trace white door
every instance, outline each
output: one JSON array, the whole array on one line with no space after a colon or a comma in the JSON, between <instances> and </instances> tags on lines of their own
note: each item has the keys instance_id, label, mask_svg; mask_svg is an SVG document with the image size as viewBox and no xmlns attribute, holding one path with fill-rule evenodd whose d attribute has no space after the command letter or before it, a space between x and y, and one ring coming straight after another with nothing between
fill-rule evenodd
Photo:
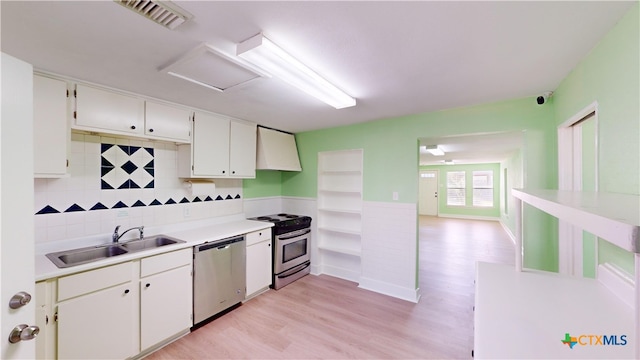
<instances>
[{"instance_id":1,"label":"white door","mask_svg":"<svg viewBox=\"0 0 640 360\"><path fill-rule=\"evenodd\" d=\"M20 324L35 325L35 313L34 230L33 155L33 70L31 65L2 53L0 74L2 90L0 133L0 319L0 359L35 359L35 341L21 341L13 344L8 341L12 329ZM13 295L22 291L31 294L32 298L27 305L14 310L10 309L9 302Z\"/></svg>"},{"instance_id":2,"label":"white door","mask_svg":"<svg viewBox=\"0 0 640 360\"><path fill-rule=\"evenodd\" d=\"M438 170L425 170L420 172L419 187L419 214L421 215L438 216Z\"/></svg>"},{"instance_id":3,"label":"white door","mask_svg":"<svg viewBox=\"0 0 640 360\"><path fill-rule=\"evenodd\" d=\"M597 175L598 171L597 128L597 103L594 103L577 114L558 128L559 154L559 188L563 190L584 191L598 191ZM561 221L559 225L559 273L581 276L595 277L595 272L597 260L597 240L594 236L568 224Z\"/></svg>"}]
</instances>

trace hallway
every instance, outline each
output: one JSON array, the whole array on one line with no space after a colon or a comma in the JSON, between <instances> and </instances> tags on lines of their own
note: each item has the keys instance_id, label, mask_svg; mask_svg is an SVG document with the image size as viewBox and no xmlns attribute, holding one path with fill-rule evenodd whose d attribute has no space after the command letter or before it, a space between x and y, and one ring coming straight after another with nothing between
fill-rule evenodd
<instances>
[{"instance_id":1,"label":"hallway","mask_svg":"<svg viewBox=\"0 0 640 360\"><path fill-rule=\"evenodd\" d=\"M475 265L477 261L514 264L514 245L499 222L420 216L419 221L420 250L419 255L419 282L422 296L420 302L435 319L442 319L437 324L442 332L446 332L449 337L448 346L461 356L469 356L473 347L473 318Z\"/></svg>"}]
</instances>

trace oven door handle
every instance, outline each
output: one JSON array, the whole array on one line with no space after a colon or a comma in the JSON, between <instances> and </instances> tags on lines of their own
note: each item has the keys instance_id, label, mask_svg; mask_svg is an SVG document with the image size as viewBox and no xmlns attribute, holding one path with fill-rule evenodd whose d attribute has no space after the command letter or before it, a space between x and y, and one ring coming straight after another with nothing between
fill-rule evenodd
<instances>
[{"instance_id":1,"label":"oven door handle","mask_svg":"<svg viewBox=\"0 0 640 360\"><path fill-rule=\"evenodd\" d=\"M296 269L298 267L300 268L295 271L290 273L284 273L276 276L281 279L286 278L295 274L306 269L306 268L310 266L310 262L307 262L288 270L289 271Z\"/></svg>"},{"instance_id":2,"label":"oven door handle","mask_svg":"<svg viewBox=\"0 0 640 360\"><path fill-rule=\"evenodd\" d=\"M311 232L311 230L309 229L304 229L306 230L298 231L297 231L288 236L284 237L278 237L278 240L286 240L301 236L307 234Z\"/></svg>"}]
</instances>

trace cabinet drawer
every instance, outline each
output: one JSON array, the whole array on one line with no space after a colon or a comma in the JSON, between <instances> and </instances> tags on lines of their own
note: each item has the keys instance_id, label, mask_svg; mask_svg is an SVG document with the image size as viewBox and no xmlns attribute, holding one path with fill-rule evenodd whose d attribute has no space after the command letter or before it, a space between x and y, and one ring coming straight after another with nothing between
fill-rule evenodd
<instances>
[{"instance_id":1,"label":"cabinet drawer","mask_svg":"<svg viewBox=\"0 0 640 360\"><path fill-rule=\"evenodd\" d=\"M144 277L182 266L191 264L193 253L192 247L180 250L141 259L141 270L140 277Z\"/></svg>"},{"instance_id":2,"label":"cabinet drawer","mask_svg":"<svg viewBox=\"0 0 640 360\"><path fill-rule=\"evenodd\" d=\"M124 263L93 270L82 273L59 278L58 281L58 301L60 301L96 291L132 281L132 261Z\"/></svg>"},{"instance_id":3,"label":"cabinet drawer","mask_svg":"<svg viewBox=\"0 0 640 360\"><path fill-rule=\"evenodd\" d=\"M270 240L271 238L271 230L272 229L269 228L265 229L249 233L246 236L246 246L249 246L266 240Z\"/></svg>"}]
</instances>

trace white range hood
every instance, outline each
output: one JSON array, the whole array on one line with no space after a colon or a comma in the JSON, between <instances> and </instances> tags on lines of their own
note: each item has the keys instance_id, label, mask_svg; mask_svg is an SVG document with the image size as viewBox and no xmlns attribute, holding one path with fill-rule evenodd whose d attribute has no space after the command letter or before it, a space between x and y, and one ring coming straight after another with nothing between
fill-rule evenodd
<instances>
[{"instance_id":1,"label":"white range hood","mask_svg":"<svg viewBox=\"0 0 640 360\"><path fill-rule=\"evenodd\" d=\"M257 165L255 169L266 170L302 171L299 159L294 135L292 134L258 126L257 153Z\"/></svg>"}]
</instances>

